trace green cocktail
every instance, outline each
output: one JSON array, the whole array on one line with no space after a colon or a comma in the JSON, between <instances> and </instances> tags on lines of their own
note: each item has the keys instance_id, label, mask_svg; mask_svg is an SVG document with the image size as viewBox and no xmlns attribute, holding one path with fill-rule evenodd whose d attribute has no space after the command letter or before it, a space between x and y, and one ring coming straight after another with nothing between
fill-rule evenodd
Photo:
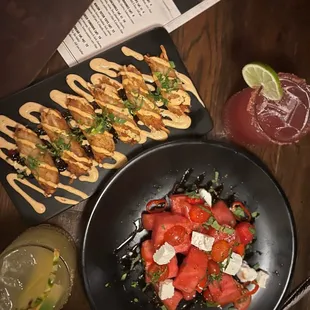
<instances>
[{"instance_id":1,"label":"green cocktail","mask_svg":"<svg viewBox=\"0 0 310 310\"><path fill-rule=\"evenodd\" d=\"M24 309L49 310L53 309L58 310L66 303L71 292L76 265L76 259L75 246L71 237L64 231L54 226L46 225L40 225L29 229L16 239L0 256L0 310Z\"/></svg>"}]
</instances>

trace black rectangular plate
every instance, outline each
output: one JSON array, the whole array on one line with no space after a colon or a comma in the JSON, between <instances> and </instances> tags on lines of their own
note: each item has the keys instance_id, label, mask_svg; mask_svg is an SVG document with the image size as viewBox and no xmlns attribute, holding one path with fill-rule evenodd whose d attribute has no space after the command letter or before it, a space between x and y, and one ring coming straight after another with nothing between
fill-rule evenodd
<instances>
[{"instance_id":1,"label":"black rectangular plate","mask_svg":"<svg viewBox=\"0 0 310 310\"><path fill-rule=\"evenodd\" d=\"M18 122L28 126L34 130L35 125L29 122L19 115L19 110L20 106L29 101L38 102L44 106L56 109L63 112L59 105L52 101L49 96L50 91L57 90L67 93L75 94L66 83L66 76L73 73L79 75L89 82L91 76L94 72L89 65L90 59L78 65L68 69L54 76L24 90L10 97L0 101L1 110L0 114L5 115ZM142 54L156 55L160 55L160 45L164 45L167 51L169 57L175 64L178 71L188 76L188 73L171 38L164 28L157 28L142 34L109 50L97 55L93 58L101 57L114 62L124 65L134 64L142 73L150 74L149 68L145 62L136 61L133 57L126 57L121 51L121 47L124 45L137 51ZM15 170L4 161L0 159L0 168L1 170L0 179L11 199L21 214L30 225L38 224L47 220L72 206L59 203L53 198L46 198L42 195L27 187L27 193L36 200L45 204L47 210L42 214L36 213L32 208L6 181L6 175ZM167 141L192 136L202 136L208 133L212 128L212 122L208 112L190 92L192 105L190 115L192 122L191 127L186 130L182 130L170 128L170 133ZM81 182L76 179L71 186L81 190L90 196L98 190L102 190L106 182L116 170L109 170L99 169L100 176L96 183ZM130 159L145 149L163 142L158 142L149 140L142 145L129 145L119 142L116 145L116 151L123 153ZM56 192L57 195L80 201L83 199L59 189ZM61 176L60 182L64 184L69 184L69 179ZM12 142L9 138L0 133L0 135ZM25 189L24 185L17 183L21 188ZM35 179L30 181L37 185Z\"/></svg>"}]
</instances>

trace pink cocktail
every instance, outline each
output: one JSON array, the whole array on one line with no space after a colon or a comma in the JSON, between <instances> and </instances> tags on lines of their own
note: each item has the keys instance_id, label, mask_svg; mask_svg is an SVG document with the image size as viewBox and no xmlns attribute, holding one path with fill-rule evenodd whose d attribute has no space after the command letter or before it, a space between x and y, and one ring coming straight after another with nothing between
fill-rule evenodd
<instances>
[{"instance_id":1,"label":"pink cocktail","mask_svg":"<svg viewBox=\"0 0 310 310\"><path fill-rule=\"evenodd\" d=\"M223 118L225 131L230 139L237 143L245 145L250 144L257 144L261 145L273 143L281 145L294 143L299 141L301 137L308 133L310 126L309 114L310 106L310 86L306 84L306 81L292 74L282 73L278 73L283 91L283 97L277 101L269 100L262 95L261 88L257 89L247 88L236 94L229 99L224 107Z\"/></svg>"}]
</instances>

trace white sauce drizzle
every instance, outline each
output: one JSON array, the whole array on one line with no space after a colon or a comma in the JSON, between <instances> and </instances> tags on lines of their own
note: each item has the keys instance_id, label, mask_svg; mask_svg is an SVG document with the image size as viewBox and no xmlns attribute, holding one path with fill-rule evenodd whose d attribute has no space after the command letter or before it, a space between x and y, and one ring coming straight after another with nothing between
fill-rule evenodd
<instances>
[{"instance_id":1,"label":"white sauce drizzle","mask_svg":"<svg viewBox=\"0 0 310 310\"><path fill-rule=\"evenodd\" d=\"M150 92L151 90L151 92L155 91L155 87L151 84L146 83L147 86Z\"/></svg>"},{"instance_id":2,"label":"white sauce drizzle","mask_svg":"<svg viewBox=\"0 0 310 310\"><path fill-rule=\"evenodd\" d=\"M71 179L76 179L77 177L73 174L71 173L67 170L60 172L60 174Z\"/></svg>"},{"instance_id":3,"label":"white sauce drizzle","mask_svg":"<svg viewBox=\"0 0 310 310\"><path fill-rule=\"evenodd\" d=\"M69 74L66 78L67 83L70 88L78 94L83 97L88 101L90 102L94 101L94 100L93 96L84 90L79 87L76 83L77 82L86 89L88 89L88 84L81 76L74 74Z\"/></svg>"},{"instance_id":4,"label":"white sauce drizzle","mask_svg":"<svg viewBox=\"0 0 310 310\"><path fill-rule=\"evenodd\" d=\"M143 144L146 140L146 138L150 138L157 141L163 141L167 139L168 137L168 133L166 131L162 130L154 130L149 132L144 130L141 130L141 139L140 144Z\"/></svg>"},{"instance_id":5,"label":"white sauce drizzle","mask_svg":"<svg viewBox=\"0 0 310 310\"><path fill-rule=\"evenodd\" d=\"M99 174L98 169L94 166L93 165L89 171L88 170L88 175L83 175L79 177L79 180L83 182L87 182L94 183L98 180L99 176Z\"/></svg>"},{"instance_id":6,"label":"white sauce drizzle","mask_svg":"<svg viewBox=\"0 0 310 310\"><path fill-rule=\"evenodd\" d=\"M22 125L7 117L3 115L0 115L0 131L2 132L11 138L14 139L14 132L8 128L10 127L14 128L18 125Z\"/></svg>"},{"instance_id":7,"label":"white sauce drizzle","mask_svg":"<svg viewBox=\"0 0 310 310\"><path fill-rule=\"evenodd\" d=\"M153 83L154 83L154 79L153 76L145 74L142 74L143 78L146 82Z\"/></svg>"},{"instance_id":8,"label":"white sauce drizzle","mask_svg":"<svg viewBox=\"0 0 310 310\"><path fill-rule=\"evenodd\" d=\"M132 57L139 61L143 61L144 60L144 56L141 54L125 46L124 45L121 49L121 50L125 56Z\"/></svg>"},{"instance_id":9,"label":"white sauce drizzle","mask_svg":"<svg viewBox=\"0 0 310 310\"><path fill-rule=\"evenodd\" d=\"M161 109L161 115L165 117L168 117L172 120L164 119L163 118L163 122L166 126L181 129L186 129L190 127L191 123L191 119L188 115L182 114L184 115L179 116L167 110L163 109Z\"/></svg>"},{"instance_id":10,"label":"white sauce drizzle","mask_svg":"<svg viewBox=\"0 0 310 310\"><path fill-rule=\"evenodd\" d=\"M55 103L59 104L62 108L67 109L67 105L66 103L68 96L68 94L62 92L57 90L52 90L50 93L50 97Z\"/></svg>"},{"instance_id":11,"label":"white sauce drizzle","mask_svg":"<svg viewBox=\"0 0 310 310\"><path fill-rule=\"evenodd\" d=\"M104 163L102 165L103 168L108 169L115 169L123 167L127 162L127 158L124 154L117 152L113 152L115 153L111 156L115 161L115 163L114 164Z\"/></svg>"},{"instance_id":12,"label":"white sauce drizzle","mask_svg":"<svg viewBox=\"0 0 310 310\"><path fill-rule=\"evenodd\" d=\"M116 80L109 77L103 74L99 73L96 73L92 75L90 80L93 85L101 85L102 83L102 78L108 79L112 85L116 85L118 86L117 89L119 89L123 88L122 84Z\"/></svg>"},{"instance_id":13,"label":"white sauce drizzle","mask_svg":"<svg viewBox=\"0 0 310 310\"><path fill-rule=\"evenodd\" d=\"M18 178L18 175L15 173L11 173L6 176L7 181L15 191L19 193L32 207L37 213L41 214L45 212L46 208L44 204L38 202L31 197L16 184L16 180L17 181L25 185L42 194L43 195L45 195L44 191L40 188L34 185L27 180L25 179Z\"/></svg>"},{"instance_id":14,"label":"white sauce drizzle","mask_svg":"<svg viewBox=\"0 0 310 310\"><path fill-rule=\"evenodd\" d=\"M182 81L184 89L187 91L191 92L197 99L202 105L204 108L205 106L194 85L191 79L185 75L176 71L175 71L178 78Z\"/></svg>"},{"instance_id":15,"label":"white sauce drizzle","mask_svg":"<svg viewBox=\"0 0 310 310\"><path fill-rule=\"evenodd\" d=\"M31 114L32 113L36 112L41 113L42 110L46 108L42 105L38 103L34 102L27 102L20 107L19 111L20 115L31 122L35 124L40 124L40 120L36 117Z\"/></svg>"},{"instance_id":16,"label":"white sauce drizzle","mask_svg":"<svg viewBox=\"0 0 310 310\"><path fill-rule=\"evenodd\" d=\"M173 91L169 94L177 96L174 98L170 98L169 101L169 105L177 106L183 104L181 105L185 105L190 106L191 100L191 99L188 93L183 90L179 89L178 91Z\"/></svg>"},{"instance_id":17,"label":"white sauce drizzle","mask_svg":"<svg viewBox=\"0 0 310 310\"><path fill-rule=\"evenodd\" d=\"M114 71L118 71L117 72L121 70L122 66L114 62L111 62L106 60L102 58L95 58L90 61L90 67L95 71L97 71L105 74L109 76L114 78L117 77L117 73Z\"/></svg>"},{"instance_id":18,"label":"white sauce drizzle","mask_svg":"<svg viewBox=\"0 0 310 310\"><path fill-rule=\"evenodd\" d=\"M68 192L80 197L83 199L87 199L89 196L85 193L81 191L79 191L79 190L67 185L65 185L61 183L59 183L58 186L58 188L63 189Z\"/></svg>"},{"instance_id":19,"label":"white sauce drizzle","mask_svg":"<svg viewBox=\"0 0 310 310\"><path fill-rule=\"evenodd\" d=\"M59 196L54 196L54 199L63 204L74 205L78 204L80 202L75 200L74 200Z\"/></svg>"}]
</instances>

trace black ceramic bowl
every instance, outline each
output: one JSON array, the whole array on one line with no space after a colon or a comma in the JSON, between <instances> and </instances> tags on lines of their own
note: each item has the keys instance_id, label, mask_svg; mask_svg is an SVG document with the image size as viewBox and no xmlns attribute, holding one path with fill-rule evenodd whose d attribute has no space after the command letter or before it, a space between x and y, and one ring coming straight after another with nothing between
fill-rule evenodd
<instances>
[{"instance_id":1,"label":"black ceramic bowl","mask_svg":"<svg viewBox=\"0 0 310 310\"><path fill-rule=\"evenodd\" d=\"M139 218L148 200L162 197L170 191L174 184L182 175L187 168L193 168L196 175L206 172L206 180L214 179L214 171L218 171L224 186L223 197L235 194L236 198L246 202L251 211L258 211L260 215L256 222L257 240L254 245L254 254L248 261L253 264L257 263L270 274L267 289L260 289L258 293L254 295L250 310L272 310L277 308L288 286L293 269L296 251L294 225L289 205L283 193L275 181L258 160L252 155L233 147L214 142L186 141L178 141L161 145L142 154L133 160L113 177L101 194L93 210L87 226L82 253L82 264L85 287L91 304L94 309L128 310L133 309L158 309L156 305L147 294L137 287L131 287L132 281L135 281L141 271L137 268L127 276L126 281L121 281L123 270L118 258L126 252L121 252L116 255L114 251L134 230L134 221ZM140 239L144 237L146 233L142 232L134 238L131 245L139 243ZM200 304L189 305L187 309L202 309ZM128 251L127 247L121 251Z\"/></svg>"}]
</instances>

